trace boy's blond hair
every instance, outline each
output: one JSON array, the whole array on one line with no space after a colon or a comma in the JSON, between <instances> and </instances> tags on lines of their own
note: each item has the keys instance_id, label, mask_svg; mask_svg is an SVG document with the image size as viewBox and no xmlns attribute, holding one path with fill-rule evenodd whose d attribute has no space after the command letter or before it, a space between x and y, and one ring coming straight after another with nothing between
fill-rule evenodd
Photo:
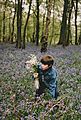
<instances>
[{"instance_id":1,"label":"boy's blond hair","mask_svg":"<svg viewBox=\"0 0 81 120\"><path fill-rule=\"evenodd\" d=\"M54 58L50 55L43 55L45 56L41 57L40 61L42 64L46 64L50 66L51 64L52 66L54 62Z\"/></svg>"}]
</instances>

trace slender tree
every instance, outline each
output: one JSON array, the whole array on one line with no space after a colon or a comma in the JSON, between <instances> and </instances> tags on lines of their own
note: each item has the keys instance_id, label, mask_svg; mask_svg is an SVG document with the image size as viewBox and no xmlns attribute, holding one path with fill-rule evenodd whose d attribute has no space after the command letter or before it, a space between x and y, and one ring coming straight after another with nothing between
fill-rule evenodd
<instances>
[{"instance_id":1,"label":"slender tree","mask_svg":"<svg viewBox=\"0 0 81 120\"><path fill-rule=\"evenodd\" d=\"M6 29L5 24L5 12L7 1L8 0L4 1L4 5L3 16L3 42L5 42L5 27Z\"/></svg>"},{"instance_id":2,"label":"slender tree","mask_svg":"<svg viewBox=\"0 0 81 120\"><path fill-rule=\"evenodd\" d=\"M18 0L17 15L17 37L16 46L17 48L21 48L21 41L22 43L21 38L21 32L22 20L22 0Z\"/></svg>"},{"instance_id":3,"label":"slender tree","mask_svg":"<svg viewBox=\"0 0 81 120\"><path fill-rule=\"evenodd\" d=\"M81 43L81 21L80 23L80 32L78 42L79 46Z\"/></svg>"},{"instance_id":4,"label":"slender tree","mask_svg":"<svg viewBox=\"0 0 81 120\"><path fill-rule=\"evenodd\" d=\"M67 37L67 43L65 44L69 45L70 41L72 45L72 40L69 40L71 35L71 25L70 20L71 22L71 17L72 11L74 4L73 0L71 0L71 4L69 1L69 10L67 11L69 11L68 24Z\"/></svg>"},{"instance_id":5,"label":"slender tree","mask_svg":"<svg viewBox=\"0 0 81 120\"><path fill-rule=\"evenodd\" d=\"M25 42L26 30L27 27L30 14L31 7L32 1L33 0L30 0L29 6L29 10L27 15L26 22L24 27L23 38L23 42L22 40L23 43L22 48L25 49Z\"/></svg>"},{"instance_id":6,"label":"slender tree","mask_svg":"<svg viewBox=\"0 0 81 120\"><path fill-rule=\"evenodd\" d=\"M77 45L78 44L77 39L77 17L78 5L78 0L76 0L76 4L75 13L75 45Z\"/></svg>"},{"instance_id":7,"label":"slender tree","mask_svg":"<svg viewBox=\"0 0 81 120\"><path fill-rule=\"evenodd\" d=\"M53 40L55 45L54 33L54 23L55 25L54 21L55 23L54 18L55 12L54 14L55 10L54 12L55 6L55 0L53 0L53 12L52 25L52 30L50 43L51 44Z\"/></svg>"},{"instance_id":8,"label":"slender tree","mask_svg":"<svg viewBox=\"0 0 81 120\"><path fill-rule=\"evenodd\" d=\"M45 27L44 29L45 19L45 13L43 14L42 25L42 36L41 34L42 38L44 35L44 31Z\"/></svg>"},{"instance_id":9,"label":"slender tree","mask_svg":"<svg viewBox=\"0 0 81 120\"><path fill-rule=\"evenodd\" d=\"M16 14L16 0L15 1L14 10L14 14L12 22L12 26L11 39L11 43L13 43L14 31L14 25Z\"/></svg>"},{"instance_id":10,"label":"slender tree","mask_svg":"<svg viewBox=\"0 0 81 120\"><path fill-rule=\"evenodd\" d=\"M10 43L11 35L11 18L12 10L10 8L9 19L9 34L7 39Z\"/></svg>"},{"instance_id":11,"label":"slender tree","mask_svg":"<svg viewBox=\"0 0 81 120\"><path fill-rule=\"evenodd\" d=\"M37 12L36 19L37 17L36 22L36 44L38 47L39 41L39 0L36 0L36 10Z\"/></svg>"},{"instance_id":12,"label":"slender tree","mask_svg":"<svg viewBox=\"0 0 81 120\"><path fill-rule=\"evenodd\" d=\"M0 4L1 9L0 10L0 43L2 39L2 4Z\"/></svg>"},{"instance_id":13,"label":"slender tree","mask_svg":"<svg viewBox=\"0 0 81 120\"><path fill-rule=\"evenodd\" d=\"M46 52L47 50L48 42L49 28L50 23L51 11L52 4L52 0L46 0L46 6L47 10L46 23L44 35L41 40L41 52Z\"/></svg>"},{"instance_id":14,"label":"slender tree","mask_svg":"<svg viewBox=\"0 0 81 120\"><path fill-rule=\"evenodd\" d=\"M67 18L68 4L68 0L64 0L64 6L62 20L60 32L60 36L58 44L63 44L63 46L65 46L67 39L66 41L67 35Z\"/></svg>"},{"instance_id":15,"label":"slender tree","mask_svg":"<svg viewBox=\"0 0 81 120\"><path fill-rule=\"evenodd\" d=\"M46 41L48 41L49 29L50 21L51 13L52 1L53 0L48 0L46 1L47 3L47 11L46 24L45 33L45 37Z\"/></svg>"},{"instance_id":16,"label":"slender tree","mask_svg":"<svg viewBox=\"0 0 81 120\"><path fill-rule=\"evenodd\" d=\"M35 21L36 18L33 12L33 29L32 38L32 42L35 43L35 39L36 35L35 36L36 32L36 19Z\"/></svg>"}]
</instances>

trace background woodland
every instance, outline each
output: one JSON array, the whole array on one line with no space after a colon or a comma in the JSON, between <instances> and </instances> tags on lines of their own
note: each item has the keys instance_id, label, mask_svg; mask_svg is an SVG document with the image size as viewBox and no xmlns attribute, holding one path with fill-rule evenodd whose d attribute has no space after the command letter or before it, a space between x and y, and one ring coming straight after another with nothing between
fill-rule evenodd
<instances>
[{"instance_id":1,"label":"background woodland","mask_svg":"<svg viewBox=\"0 0 81 120\"><path fill-rule=\"evenodd\" d=\"M74 44L76 45L81 44L81 2L80 0L0 0L0 42L5 42L16 43L16 47L19 48L25 48L25 44L28 42L31 42L37 44L35 45L40 45L46 47L51 44L52 45L61 44L64 46L66 46L70 44Z\"/></svg>"},{"instance_id":2,"label":"background woodland","mask_svg":"<svg viewBox=\"0 0 81 120\"><path fill-rule=\"evenodd\" d=\"M0 120L81 120L81 0L0 0ZM31 56L35 56L38 60L43 54L51 54L54 58L54 66L57 70L58 74L58 89L59 95L57 100L50 98L50 97L47 91L45 95L42 95L35 103L34 98L35 92L34 83L31 78L30 71L27 71L25 64L26 61L30 60Z\"/></svg>"}]
</instances>

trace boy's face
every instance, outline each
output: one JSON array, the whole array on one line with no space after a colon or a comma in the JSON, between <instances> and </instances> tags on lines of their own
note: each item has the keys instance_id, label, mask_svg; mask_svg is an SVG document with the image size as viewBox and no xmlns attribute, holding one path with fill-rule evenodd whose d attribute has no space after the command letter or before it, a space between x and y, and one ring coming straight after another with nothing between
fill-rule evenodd
<instances>
[{"instance_id":1,"label":"boy's face","mask_svg":"<svg viewBox=\"0 0 81 120\"><path fill-rule=\"evenodd\" d=\"M46 70L50 67L46 64L45 66L45 64L41 64L42 70Z\"/></svg>"}]
</instances>

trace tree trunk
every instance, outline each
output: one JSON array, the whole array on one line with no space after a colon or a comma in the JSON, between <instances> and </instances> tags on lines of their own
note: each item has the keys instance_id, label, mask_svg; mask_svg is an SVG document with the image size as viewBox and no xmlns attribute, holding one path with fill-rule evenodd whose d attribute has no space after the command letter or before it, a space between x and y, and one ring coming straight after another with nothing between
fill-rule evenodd
<instances>
[{"instance_id":1,"label":"tree trunk","mask_svg":"<svg viewBox=\"0 0 81 120\"><path fill-rule=\"evenodd\" d=\"M22 0L21 1L19 0L18 0L18 4L17 13L17 37L16 46L17 48L21 48L21 31L22 21Z\"/></svg>"},{"instance_id":2,"label":"tree trunk","mask_svg":"<svg viewBox=\"0 0 81 120\"><path fill-rule=\"evenodd\" d=\"M67 35L67 16L68 4L68 0L64 0L64 7L62 19L61 27L60 34L60 38L58 44L63 44L63 46L65 46L67 39L66 41Z\"/></svg>"},{"instance_id":3,"label":"tree trunk","mask_svg":"<svg viewBox=\"0 0 81 120\"><path fill-rule=\"evenodd\" d=\"M72 44L72 40L69 41L70 35L71 37L71 32L70 25L71 15L74 4L73 0L71 1L71 5L69 9L69 15L68 20L68 24L67 37L67 45L69 45L70 41ZM70 3L69 2L69 4L70 4Z\"/></svg>"},{"instance_id":4,"label":"tree trunk","mask_svg":"<svg viewBox=\"0 0 81 120\"><path fill-rule=\"evenodd\" d=\"M47 51L48 41L49 30L50 20L51 12L52 0L48 0L46 1L47 9L47 13L46 22L45 33L43 37L42 36L41 45L41 52L46 52Z\"/></svg>"},{"instance_id":5,"label":"tree trunk","mask_svg":"<svg viewBox=\"0 0 81 120\"><path fill-rule=\"evenodd\" d=\"M37 12L36 19L37 17L36 21L37 19L36 24L36 44L38 47L39 41L39 0L36 0L37 9L36 10Z\"/></svg>"},{"instance_id":6,"label":"tree trunk","mask_svg":"<svg viewBox=\"0 0 81 120\"><path fill-rule=\"evenodd\" d=\"M32 37L32 41L31 42L35 43L36 31L36 18L33 12L33 30Z\"/></svg>"},{"instance_id":7,"label":"tree trunk","mask_svg":"<svg viewBox=\"0 0 81 120\"><path fill-rule=\"evenodd\" d=\"M53 20L52 25L52 33L51 35L50 46L52 43L53 40L55 45L54 33L54 12L55 4L55 0L53 0L53 15L52 22Z\"/></svg>"},{"instance_id":8,"label":"tree trunk","mask_svg":"<svg viewBox=\"0 0 81 120\"><path fill-rule=\"evenodd\" d=\"M26 21L24 29L23 38L23 43L22 48L25 49L25 42L26 30L29 18L30 14L31 7L32 1L33 0L30 0L29 7L29 9Z\"/></svg>"},{"instance_id":9,"label":"tree trunk","mask_svg":"<svg viewBox=\"0 0 81 120\"><path fill-rule=\"evenodd\" d=\"M11 43L13 43L14 31L14 25L16 13L16 0L15 1L15 9L13 18L12 22L12 26L11 39Z\"/></svg>"},{"instance_id":10,"label":"tree trunk","mask_svg":"<svg viewBox=\"0 0 81 120\"><path fill-rule=\"evenodd\" d=\"M80 46L81 43L81 33L80 31L79 39L78 42Z\"/></svg>"},{"instance_id":11,"label":"tree trunk","mask_svg":"<svg viewBox=\"0 0 81 120\"><path fill-rule=\"evenodd\" d=\"M2 0L6 3L4 4L3 17L3 42L5 42L5 14L6 8L7 0L6 1Z\"/></svg>"},{"instance_id":12,"label":"tree trunk","mask_svg":"<svg viewBox=\"0 0 81 120\"><path fill-rule=\"evenodd\" d=\"M3 11L3 42L5 42L5 8Z\"/></svg>"},{"instance_id":13,"label":"tree trunk","mask_svg":"<svg viewBox=\"0 0 81 120\"><path fill-rule=\"evenodd\" d=\"M77 17L78 5L78 0L76 0L76 4L75 15L75 45L78 45L77 38Z\"/></svg>"},{"instance_id":14,"label":"tree trunk","mask_svg":"<svg viewBox=\"0 0 81 120\"><path fill-rule=\"evenodd\" d=\"M1 8L2 10L2 5L0 5L1 9L0 10L0 43L2 40L2 15Z\"/></svg>"},{"instance_id":15,"label":"tree trunk","mask_svg":"<svg viewBox=\"0 0 81 120\"><path fill-rule=\"evenodd\" d=\"M44 30L45 18L45 14L44 12L43 17L42 28L42 33L41 37L45 36L44 35Z\"/></svg>"},{"instance_id":16,"label":"tree trunk","mask_svg":"<svg viewBox=\"0 0 81 120\"><path fill-rule=\"evenodd\" d=\"M11 13L9 13L9 34L7 39L9 43L10 42L11 36L11 17L12 11L10 9Z\"/></svg>"},{"instance_id":17,"label":"tree trunk","mask_svg":"<svg viewBox=\"0 0 81 120\"><path fill-rule=\"evenodd\" d=\"M46 40L48 41L49 30L50 20L51 12L52 0L47 0L47 13L46 22L45 35Z\"/></svg>"},{"instance_id":18,"label":"tree trunk","mask_svg":"<svg viewBox=\"0 0 81 120\"><path fill-rule=\"evenodd\" d=\"M20 40L20 0L18 0L17 13L17 35L16 44L16 48L18 48L19 44L18 44ZM20 44L20 46L21 46L21 45Z\"/></svg>"},{"instance_id":19,"label":"tree trunk","mask_svg":"<svg viewBox=\"0 0 81 120\"><path fill-rule=\"evenodd\" d=\"M80 25L80 33L78 41L79 46L81 43L81 22Z\"/></svg>"}]
</instances>

